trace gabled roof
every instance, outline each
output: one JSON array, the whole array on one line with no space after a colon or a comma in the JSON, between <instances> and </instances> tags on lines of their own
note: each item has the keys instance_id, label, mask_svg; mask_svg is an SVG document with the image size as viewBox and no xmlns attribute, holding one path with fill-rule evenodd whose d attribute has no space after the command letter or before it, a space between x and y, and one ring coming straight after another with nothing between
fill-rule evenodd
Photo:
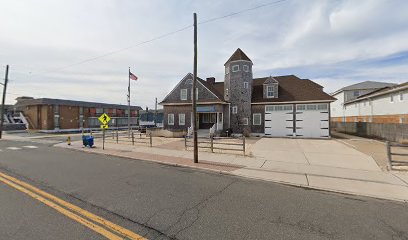
<instances>
[{"instance_id":1,"label":"gabled roof","mask_svg":"<svg viewBox=\"0 0 408 240\"><path fill-rule=\"evenodd\" d=\"M336 94L343 91L356 90L373 89L377 89L387 87L394 86L397 84L384 82L370 81L365 81L363 82L362 82L347 86L340 89L333 93L332 95Z\"/></svg>"},{"instance_id":2,"label":"gabled roof","mask_svg":"<svg viewBox=\"0 0 408 240\"><path fill-rule=\"evenodd\" d=\"M389 86L378 89L374 91L360 96L356 99L346 102L343 104L348 104L350 103L362 101L367 99L383 95L396 92L402 91L408 89L408 82L404 82L406 83L398 84L400 85L394 84L393 86Z\"/></svg>"},{"instance_id":3,"label":"gabled roof","mask_svg":"<svg viewBox=\"0 0 408 240\"><path fill-rule=\"evenodd\" d=\"M278 98L264 98L263 93L263 85L265 81L268 77L261 78L257 78L253 79L252 103L271 102L288 102L295 101L293 102L304 101L335 101L336 99L326 93L322 91L320 86L312 81L307 79L301 79L293 75L289 75L285 76L274 76L273 78L279 83Z\"/></svg>"},{"instance_id":4,"label":"gabled roof","mask_svg":"<svg viewBox=\"0 0 408 240\"><path fill-rule=\"evenodd\" d=\"M252 62L246 54L245 54L239 47L227 61L224 65L225 65L229 62L233 61L244 60Z\"/></svg>"}]
</instances>

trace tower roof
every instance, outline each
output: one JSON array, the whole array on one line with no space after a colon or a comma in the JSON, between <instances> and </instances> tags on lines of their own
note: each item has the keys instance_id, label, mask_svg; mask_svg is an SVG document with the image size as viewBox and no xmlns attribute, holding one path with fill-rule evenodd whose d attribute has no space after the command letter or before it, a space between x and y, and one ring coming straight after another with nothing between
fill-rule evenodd
<instances>
[{"instance_id":1,"label":"tower roof","mask_svg":"<svg viewBox=\"0 0 408 240\"><path fill-rule=\"evenodd\" d=\"M244 60L252 62L246 54L245 54L239 47L227 61L224 65L228 63L228 62L240 60Z\"/></svg>"}]
</instances>

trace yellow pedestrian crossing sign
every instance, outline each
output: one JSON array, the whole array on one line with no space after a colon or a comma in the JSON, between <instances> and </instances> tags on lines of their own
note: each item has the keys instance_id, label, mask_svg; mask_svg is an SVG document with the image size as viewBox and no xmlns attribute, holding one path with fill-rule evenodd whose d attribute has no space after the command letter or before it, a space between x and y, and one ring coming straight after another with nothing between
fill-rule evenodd
<instances>
[{"instance_id":1,"label":"yellow pedestrian crossing sign","mask_svg":"<svg viewBox=\"0 0 408 240\"><path fill-rule=\"evenodd\" d=\"M98 118L100 122L104 125L107 125L109 123L110 119L110 117L105 113L104 113Z\"/></svg>"},{"instance_id":2,"label":"yellow pedestrian crossing sign","mask_svg":"<svg viewBox=\"0 0 408 240\"><path fill-rule=\"evenodd\" d=\"M100 128L103 129L108 129L108 125L100 125Z\"/></svg>"}]
</instances>

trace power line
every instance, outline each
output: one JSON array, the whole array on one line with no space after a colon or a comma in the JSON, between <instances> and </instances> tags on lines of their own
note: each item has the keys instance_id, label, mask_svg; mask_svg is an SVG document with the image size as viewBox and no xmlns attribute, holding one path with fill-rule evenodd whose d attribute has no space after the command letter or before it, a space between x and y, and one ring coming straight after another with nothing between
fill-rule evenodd
<instances>
[{"instance_id":1,"label":"power line","mask_svg":"<svg viewBox=\"0 0 408 240\"><path fill-rule=\"evenodd\" d=\"M47 71L31 74L31 76L36 76L58 71L89 62L112 55L125 51L129 49L133 48L167 37L183 31L193 27L193 25L189 25L179 29L163 34L148 40L143 41L136 44L113 51L100 55L90 58L84 60L79 62L67 65L62 67ZM249 11L253 11L262 8L284 2L289 0L280 0L258 5L257 6L245 9L225 15L218 17L213 18L197 23L200 25L209 23L217 21L223 19L241 14Z\"/></svg>"}]
</instances>

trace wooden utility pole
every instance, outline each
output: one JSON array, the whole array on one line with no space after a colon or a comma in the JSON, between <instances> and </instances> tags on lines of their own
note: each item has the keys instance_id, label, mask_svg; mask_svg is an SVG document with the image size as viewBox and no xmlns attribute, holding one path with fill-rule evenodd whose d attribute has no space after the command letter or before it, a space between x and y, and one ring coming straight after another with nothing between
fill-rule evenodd
<instances>
[{"instance_id":1,"label":"wooden utility pole","mask_svg":"<svg viewBox=\"0 0 408 240\"><path fill-rule=\"evenodd\" d=\"M130 124L131 119L131 115L130 98L130 68L129 66L128 81L128 96L127 101L128 99L128 135L130 138L131 126L131 122Z\"/></svg>"},{"instance_id":2,"label":"wooden utility pole","mask_svg":"<svg viewBox=\"0 0 408 240\"><path fill-rule=\"evenodd\" d=\"M2 103L1 109L0 126L0 139L2 138L3 126L4 123L5 107L6 89L7 89L8 77L9 65L7 65L6 68L5 76L5 80L3 88L3 92Z\"/></svg>"},{"instance_id":3,"label":"wooden utility pole","mask_svg":"<svg viewBox=\"0 0 408 240\"><path fill-rule=\"evenodd\" d=\"M193 115L192 119L193 123L192 124L193 128L193 132L194 152L194 163L198 163L198 152L197 135L196 106L196 91L197 71L197 14L195 13L193 14L194 22L194 60L193 79L193 83L192 88L193 86L192 97L192 111Z\"/></svg>"}]
</instances>

